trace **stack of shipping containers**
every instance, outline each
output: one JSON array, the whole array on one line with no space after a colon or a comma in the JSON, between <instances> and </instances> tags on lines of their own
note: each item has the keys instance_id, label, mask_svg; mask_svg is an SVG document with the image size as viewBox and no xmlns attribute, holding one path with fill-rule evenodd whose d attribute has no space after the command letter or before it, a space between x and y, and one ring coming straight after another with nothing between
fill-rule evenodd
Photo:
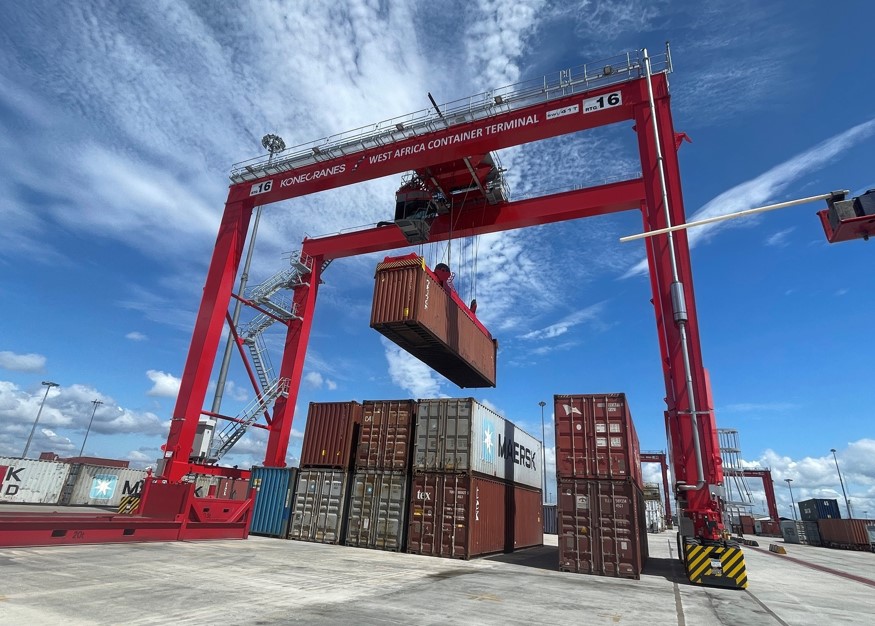
<instances>
[{"instance_id":1,"label":"stack of shipping containers","mask_svg":"<svg viewBox=\"0 0 875 626\"><path fill-rule=\"evenodd\" d=\"M416 443L414 452L407 549L409 553L465 559L492 553L506 552L543 543L541 484L542 449L539 441L489 409L470 398L420 400L417 407Z\"/></svg>"},{"instance_id":2,"label":"stack of shipping containers","mask_svg":"<svg viewBox=\"0 0 875 626\"><path fill-rule=\"evenodd\" d=\"M648 554L639 442L624 394L554 395L559 529L559 570L616 577L639 578Z\"/></svg>"},{"instance_id":3,"label":"stack of shipping containers","mask_svg":"<svg viewBox=\"0 0 875 626\"><path fill-rule=\"evenodd\" d=\"M361 403L350 402L311 403L309 407L289 535L290 539L327 543L341 543L344 537L347 501L350 482L350 474L362 411Z\"/></svg>"},{"instance_id":4,"label":"stack of shipping containers","mask_svg":"<svg viewBox=\"0 0 875 626\"><path fill-rule=\"evenodd\" d=\"M875 522L859 519L842 519L839 505L836 499L815 498L798 502L802 523L808 525L803 528L806 537L814 536L816 530L817 538L823 546L842 549L867 550L873 550L875 545ZM812 524L816 525L816 529L811 528ZM797 534L802 538L797 527Z\"/></svg>"},{"instance_id":5,"label":"stack of shipping containers","mask_svg":"<svg viewBox=\"0 0 875 626\"><path fill-rule=\"evenodd\" d=\"M346 538L346 545L396 551L404 550L407 527L407 513L409 497L411 459L414 441L413 435L416 404L412 399L391 401L364 401L362 407L362 416L355 456L355 473L352 480Z\"/></svg>"}]
</instances>

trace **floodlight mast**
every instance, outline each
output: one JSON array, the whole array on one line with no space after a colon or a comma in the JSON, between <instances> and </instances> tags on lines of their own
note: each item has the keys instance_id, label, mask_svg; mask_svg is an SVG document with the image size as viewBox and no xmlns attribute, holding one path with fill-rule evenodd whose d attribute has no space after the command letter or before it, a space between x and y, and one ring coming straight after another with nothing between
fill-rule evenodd
<instances>
[{"instance_id":1,"label":"floodlight mast","mask_svg":"<svg viewBox=\"0 0 875 626\"><path fill-rule=\"evenodd\" d=\"M165 450L164 478L177 481L189 472L226 473L225 468L188 462L254 206L262 205L411 170L418 172L500 149L630 120L637 136L643 174L640 178L517 202L505 201L456 212L450 225L448 214L438 216L432 224L428 241L440 241L639 208L647 231L685 223L685 218L667 76L671 63L667 49L660 67L653 69L651 97L642 54L633 53L593 66L563 70L559 74L441 106L440 117L432 109L290 149L271 160L258 160L236 165L208 274ZM670 458L680 510L679 519L686 559L710 556L711 565L739 550L725 543L721 499L723 481L710 388L702 360L688 243L684 230L648 238L646 247L666 391L666 417ZM293 289L295 317L289 321L279 377L289 380L288 395L278 397L269 426L266 466L283 466L324 262L348 256L408 246L398 226L390 225L303 241L302 254L310 270ZM718 566L690 577L693 582L746 587L744 567L721 573ZM674 313L682 309L686 315L680 324ZM672 288L679 281L685 289Z\"/></svg>"}]
</instances>

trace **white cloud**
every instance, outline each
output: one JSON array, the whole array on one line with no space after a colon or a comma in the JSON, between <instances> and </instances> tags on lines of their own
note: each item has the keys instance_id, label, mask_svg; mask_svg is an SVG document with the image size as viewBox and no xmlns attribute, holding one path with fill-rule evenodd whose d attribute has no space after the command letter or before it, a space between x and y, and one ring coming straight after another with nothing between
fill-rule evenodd
<instances>
[{"instance_id":1,"label":"white cloud","mask_svg":"<svg viewBox=\"0 0 875 626\"><path fill-rule=\"evenodd\" d=\"M777 232L769 236L765 241L766 245L777 247L786 247L788 244L787 239L789 234L795 230L795 227L791 227Z\"/></svg>"},{"instance_id":2,"label":"white cloud","mask_svg":"<svg viewBox=\"0 0 875 626\"><path fill-rule=\"evenodd\" d=\"M46 357L42 355L33 353L23 354L17 354L10 351L0 351L0 368L13 371L36 372L42 371L46 362Z\"/></svg>"},{"instance_id":3,"label":"white cloud","mask_svg":"<svg viewBox=\"0 0 875 626\"><path fill-rule=\"evenodd\" d=\"M326 379L325 384L327 389L330 390L336 390L337 388L337 383L332 380L328 379Z\"/></svg>"},{"instance_id":4,"label":"white cloud","mask_svg":"<svg viewBox=\"0 0 875 626\"><path fill-rule=\"evenodd\" d=\"M140 341L144 341L148 339L146 335L138 331L133 331L126 334L125 337L130 340L139 342Z\"/></svg>"},{"instance_id":5,"label":"white cloud","mask_svg":"<svg viewBox=\"0 0 875 626\"><path fill-rule=\"evenodd\" d=\"M850 290L847 288L841 288L836 291L834 295L837 296L843 296L847 294Z\"/></svg>"},{"instance_id":6,"label":"white cloud","mask_svg":"<svg viewBox=\"0 0 875 626\"><path fill-rule=\"evenodd\" d=\"M794 181L831 161L843 151L875 134L875 118L857 125L822 142L761 174L755 178L735 186L712 199L692 215L687 221L692 221L729 214L763 205L777 198ZM704 225L690 229L688 234L690 247L707 240L728 224L724 222ZM623 278L647 273L647 262L645 258L628 270Z\"/></svg>"},{"instance_id":7,"label":"white cloud","mask_svg":"<svg viewBox=\"0 0 875 626\"><path fill-rule=\"evenodd\" d=\"M160 397L175 398L179 392L181 380L177 377L167 373L155 370L148 370L146 374L149 379L153 382L153 387L147 393L147 395Z\"/></svg>"},{"instance_id":8,"label":"white cloud","mask_svg":"<svg viewBox=\"0 0 875 626\"><path fill-rule=\"evenodd\" d=\"M570 314L559 321L544 328L538 329L524 334L521 338L527 340L537 340L552 339L563 335L576 326L586 322L597 321L604 309L605 303L600 302Z\"/></svg>"},{"instance_id":9,"label":"white cloud","mask_svg":"<svg viewBox=\"0 0 875 626\"><path fill-rule=\"evenodd\" d=\"M432 398L442 396L441 389L442 383L434 372L429 367L394 344L385 339L381 339L384 348L389 370L389 375L393 383L415 398Z\"/></svg>"}]
</instances>

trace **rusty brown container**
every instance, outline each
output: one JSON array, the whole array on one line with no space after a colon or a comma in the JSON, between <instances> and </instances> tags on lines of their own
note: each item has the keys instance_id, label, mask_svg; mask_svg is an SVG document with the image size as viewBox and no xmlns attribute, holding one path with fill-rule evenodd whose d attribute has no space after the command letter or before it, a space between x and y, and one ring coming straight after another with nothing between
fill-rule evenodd
<instances>
[{"instance_id":1,"label":"rusty brown container","mask_svg":"<svg viewBox=\"0 0 875 626\"><path fill-rule=\"evenodd\" d=\"M869 551L875 551L875 520L847 519L819 519L817 523L822 546L833 548Z\"/></svg>"},{"instance_id":2,"label":"rusty brown container","mask_svg":"<svg viewBox=\"0 0 875 626\"><path fill-rule=\"evenodd\" d=\"M357 439L357 430L361 420L362 406L357 402L343 402L310 403L304 435L300 464L300 468L328 468L347 469L351 468Z\"/></svg>"},{"instance_id":3,"label":"rusty brown container","mask_svg":"<svg viewBox=\"0 0 875 626\"><path fill-rule=\"evenodd\" d=\"M414 442L413 436L417 403L413 400L386 400L384 401L363 401L362 406L362 417L359 432L355 463L355 469L362 470L399 471L404 472L409 470Z\"/></svg>"},{"instance_id":4,"label":"rusty brown container","mask_svg":"<svg viewBox=\"0 0 875 626\"><path fill-rule=\"evenodd\" d=\"M436 371L461 387L494 387L496 383L496 365L497 343L461 301L455 293L444 289L438 280L425 265L421 257L411 255L404 257L389 257L377 266L375 287L370 326Z\"/></svg>"},{"instance_id":5,"label":"rusty brown container","mask_svg":"<svg viewBox=\"0 0 875 626\"><path fill-rule=\"evenodd\" d=\"M633 480L639 487L643 486L638 438L624 393L606 394L560 395L554 396L557 477L562 478L583 478L595 480Z\"/></svg>"},{"instance_id":6,"label":"rusty brown container","mask_svg":"<svg viewBox=\"0 0 875 626\"><path fill-rule=\"evenodd\" d=\"M755 522L752 516L744 515L740 515L739 517L743 535L744 534L748 534L750 535L755 534Z\"/></svg>"},{"instance_id":7,"label":"rusty brown container","mask_svg":"<svg viewBox=\"0 0 875 626\"><path fill-rule=\"evenodd\" d=\"M416 554L465 559L538 545L543 542L541 499L540 491L512 485L505 482L468 474L421 473L413 475L408 530L407 551Z\"/></svg>"},{"instance_id":8,"label":"rusty brown container","mask_svg":"<svg viewBox=\"0 0 875 626\"><path fill-rule=\"evenodd\" d=\"M249 494L249 479L238 479L221 477L218 482L215 495L215 498L237 500L245 500Z\"/></svg>"},{"instance_id":9,"label":"rusty brown container","mask_svg":"<svg viewBox=\"0 0 875 626\"><path fill-rule=\"evenodd\" d=\"M643 494L637 484L630 480L616 481L577 479L559 479L558 520L559 569L563 571L606 576L638 579L645 564L648 552Z\"/></svg>"}]
</instances>

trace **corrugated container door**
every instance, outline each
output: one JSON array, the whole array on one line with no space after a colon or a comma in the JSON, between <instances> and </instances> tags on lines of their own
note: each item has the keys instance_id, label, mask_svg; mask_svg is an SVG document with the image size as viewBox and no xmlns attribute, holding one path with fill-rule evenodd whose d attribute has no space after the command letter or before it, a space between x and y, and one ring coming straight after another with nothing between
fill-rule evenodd
<instances>
[{"instance_id":1,"label":"corrugated container door","mask_svg":"<svg viewBox=\"0 0 875 626\"><path fill-rule=\"evenodd\" d=\"M250 488L256 492L250 530L252 534L283 538L287 537L288 533L295 487L297 482L297 468L287 468L253 467L250 482Z\"/></svg>"},{"instance_id":2,"label":"corrugated container door","mask_svg":"<svg viewBox=\"0 0 875 626\"><path fill-rule=\"evenodd\" d=\"M327 470L300 470L298 478L298 483L294 499L293 516L288 538L293 539L333 544L342 540L346 515L348 472L341 470Z\"/></svg>"},{"instance_id":3,"label":"corrugated container door","mask_svg":"<svg viewBox=\"0 0 875 626\"><path fill-rule=\"evenodd\" d=\"M434 556L461 558L470 558L468 513L470 505L469 498L470 477L463 475L432 473L414 475L411 491L411 498L407 550L412 553Z\"/></svg>"},{"instance_id":4,"label":"corrugated container door","mask_svg":"<svg viewBox=\"0 0 875 626\"><path fill-rule=\"evenodd\" d=\"M576 477L597 480L618 480L631 479L641 486L640 453L637 434L629 412L625 394L554 395L557 475L564 478Z\"/></svg>"},{"instance_id":5,"label":"corrugated container door","mask_svg":"<svg viewBox=\"0 0 875 626\"><path fill-rule=\"evenodd\" d=\"M508 491L513 491L513 549L517 550L529 547L543 545L544 525L542 505L542 495L540 490L532 490L519 485L507 487Z\"/></svg>"},{"instance_id":6,"label":"corrugated container door","mask_svg":"<svg viewBox=\"0 0 875 626\"><path fill-rule=\"evenodd\" d=\"M471 437L473 398L457 399L421 400L417 407L416 445L414 460L414 470L419 471L439 472L444 471L468 471L471 467Z\"/></svg>"},{"instance_id":7,"label":"corrugated container door","mask_svg":"<svg viewBox=\"0 0 875 626\"><path fill-rule=\"evenodd\" d=\"M411 455L414 444L413 435L416 404L414 400L399 400L395 401L365 401L362 405L362 422L360 428L356 457L356 469L407 471L410 465Z\"/></svg>"},{"instance_id":8,"label":"corrugated container door","mask_svg":"<svg viewBox=\"0 0 875 626\"><path fill-rule=\"evenodd\" d=\"M643 495L633 481L600 481L580 479L561 479L559 487L559 550L560 570L589 574L638 579L647 555L646 533L644 529Z\"/></svg>"},{"instance_id":9,"label":"corrugated container door","mask_svg":"<svg viewBox=\"0 0 875 626\"><path fill-rule=\"evenodd\" d=\"M398 472L358 472L353 478L346 537L346 545L394 551L402 551L407 528L407 509L409 498L408 488L409 482L407 474Z\"/></svg>"},{"instance_id":10,"label":"corrugated container door","mask_svg":"<svg viewBox=\"0 0 875 626\"><path fill-rule=\"evenodd\" d=\"M361 405L356 402L329 402L325 403L310 403L302 446L300 468L325 468L350 469L357 442L357 427L361 420Z\"/></svg>"},{"instance_id":11,"label":"corrugated container door","mask_svg":"<svg viewBox=\"0 0 875 626\"><path fill-rule=\"evenodd\" d=\"M17 503L58 504L64 487L71 469L71 465L53 461L47 461L6 457L0 457L0 503Z\"/></svg>"}]
</instances>

